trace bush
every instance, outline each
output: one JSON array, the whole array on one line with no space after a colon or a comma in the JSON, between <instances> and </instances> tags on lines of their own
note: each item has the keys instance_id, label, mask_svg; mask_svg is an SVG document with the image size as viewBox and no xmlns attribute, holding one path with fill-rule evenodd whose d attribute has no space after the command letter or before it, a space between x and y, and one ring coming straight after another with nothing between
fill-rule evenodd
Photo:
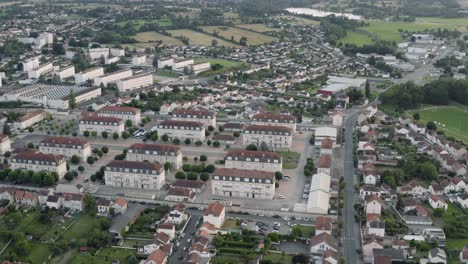
<instances>
[{"instance_id":1,"label":"bush","mask_svg":"<svg viewBox=\"0 0 468 264\"><path fill-rule=\"evenodd\" d=\"M205 155L200 155L200 161L201 161L204 162L202 161L207 161L207 156Z\"/></svg>"},{"instance_id":2,"label":"bush","mask_svg":"<svg viewBox=\"0 0 468 264\"><path fill-rule=\"evenodd\" d=\"M258 147L257 146L253 144L249 144L246 148L246 150L257 151L258 149Z\"/></svg>"},{"instance_id":3,"label":"bush","mask_svg":"<svg viewBox=\"0 0 468 264\"><path fill-rule=\"evenodd\" d=\"M214 141L213 143L213 147L219 147L220 146L220 142L218 141Z\"/></svg>"},{"instance_id":4,"label":"bush","mask_svg":"<svg viewBox=\"0 0 468 264\"><path fill-rule=\"evenodd\" d=\"M190 145L191 144L191 140L188 138L187 139L186 138L184 142L186 145Z\"/></svg>"},{"instance_id":5,"label":"bush","mask_svg":"<svg viewBox=\"0 0 468 264\"><path fill-rule=\"evenodd\" d=\"M172 142L173 144L178 145L180 144L180 140L178 138L174 138Z\"/></svg>"},{"instance_id":6,"label":"bush","mask_svg":"<svg viewBox=\"0 0 468 264\"><path fill-rule=\"evenodd\" d=\"M180 171L179 171L175 174L175 178L178 179L186 179L186 174L184 172Z\"/></svg>"},{"instance_id":7,"label":"bush","mask_svg":"<svg viewBox=\"0 0 468 264\"><path fill-rule=\"evenodd\" d=\"M280 180L284 177L283 176L282 172L278 171L276 173L275 171L275 176L276 180Z\"/></svg>"},{"instance_id":8,"label":"bush","mask_svg":"<svg viewBox=\"0 0 468 264\"><path fill-rule=\"evenodd\" d=\"M201 146L203 144L202 141L198 140L195 142L196 147L197 146Z\"/></svg>"},{"instance_id":9,"label":"bush","mask_svg":"<svg viewBox=\"0 0 468 264\"><path fill-rule=\"evenodd\" d=\"M200 180L205 181L209 180L209 174L205 172L203 173L201 173L200 176Z\"/></svg>"},{"instance_id":10,"label":"bush","mask_svg":"<svg viewBox=\"0 0 468 264\"><path fill-rule=\"evenodd\" d=\"M188 172L187 175L187 179L190 180L197 180L198 178L198 174L194 172Z\"/></svg>"},{"instance_id":11,"label":"bush","mask_svg":"<svg viewBox=\"0 0 468 264\"><path fill-rule=\"evenodd\" d=\"M238 132L234 132L233 135L235 137L240 137L240 133Z\"/></svg>"}]
</instances>

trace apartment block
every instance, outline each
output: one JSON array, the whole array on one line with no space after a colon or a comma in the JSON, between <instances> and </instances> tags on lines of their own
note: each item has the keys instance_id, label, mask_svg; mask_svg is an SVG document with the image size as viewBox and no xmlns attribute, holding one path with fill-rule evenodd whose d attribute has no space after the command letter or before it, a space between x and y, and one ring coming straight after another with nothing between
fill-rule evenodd
<instances>
[{"instance_id":1,"label":"apartment block","mask_svg":"<svg viewBox=\"0 0 468 264\"><path fill-rule=\"evenodd\" d=\"M94 115L89 115L91 116L86 116L80 119L79 124L79 130L80 134L83 134L85 130L90 132L95 131L99 134L105 131L109 133L113 133L116 132L120 135L125 129L123 120L119 118L109 117L105 117Z\"/></svg>"},{"instance_id":2,"label":"apartment block","mask_svg":"<svg viewBox=\"0 0 468 264\"><path fill-rule=\"evenodd\" d=\"M51 63L45 63L41 65L40 65L36 68L30 71L28 71L28 78L31 79L39 79L41 75L43 75L52 71L53 71L53 64Z\"/></svg>"},{"instance_id":3,"label":"apartment block","mask_svg":"<svg viewBox=\"0 0 468 264\"><path fill-rule=\"evenodd\" d=\"M133 73L131 69L124 69L114 72L113 72L94 78L94 84L95 86L99 86L102 84L105 86L112 82L116 82L119 80L129 77L131 77Z\"/></svg>"},{"instance_id":4,"label":"apartment block","mask_svg":"<svg viewBox=\"0 0 468 264\"><path fill-rule=\"evenodd\" d=\"M4 155L3 154L8 151L11 151L11 143L8 135L2 134L0 134L0 154Z\"/></svg>"},{"instance_id":5,"label":"apartment block","mask_svg":"<svg viewBox=\"0 0 468 264\"><path fill-rule=\"evenodd\" d=\"M161 164L149 162L141 162L122 160L113 160L105 167L105 181L107 185L118 187L134 188L143 189L160 190L165 182L165 171Z\"/></svg>"},{"instance_id":6,"label":"apartment block","mask_svg":"<svg viewBox=\"0 0 468 264\"><path fill-rule=\"evenodd\" d=\"M292 129L294 133L296 130L296 117L292 115L286 114L261 113L257 114L255 114L252 118L251 124L254 125L261 125L278 126L287 127L291 129Z\"/></svg>"},{"instance_id":7,"label":"apartment block","mask_svg":"<svg viewBox=\"0 0 468 264\"><path fill-rule=\"evenodd\" d=\"M229 169L223 168L218 168L212 175L212 194L221 196L245 198L256 199L273 199L275 192L275 176L273 172L260 171L256 170Z\"/></svg>"},{"instance_id":8,"label":"apartment block","mask_svg":"<svg viewBox=\"0 0 468 264\"><path fill-rule=\"evenodd\" d=\"M146 144L138 143L131 145L128 149L127 160L132 161L137 161L144 162L142 161L153 162L157 162L161 164L165 164L167 162L171 162L173 169L179 170L182 166L182 153L181 148L173 145L151 144Z\"/></svg>"},{"instance_id":9,"label":"apartment block","mask_svg":"<svg viewBox=\"0 0 468 264\"><path fill-rule=\"evenodd\" d=\"M75 75L75 69L74 65L73 65L66 67L62 68L55 72L55 75L59 77L61 81L67 78L71 77Z\"/></svg>"},{"instance_id":10,"label":"apartment block","mask_svg":"<svg viewBox=\"0 0 468 264\"><path fill-rule=\"evenodd\" d=\"M229 169L240 168L250 170L257 170L273 172L282 171L282 158L280 154L274 152L262 151L236 150L229 150L226 155L225 159L225 168L231 168Z\"/></svg>"},{"instance_id":11,"label":"apartment block","mask_svg":"<svg viewBox=\"0 0 468 264\"><path fill-rule=\"evenodd\" d=\"M84 83L89 80L92 80L97 77L104 75L104 69L101 67L95 67L97 68L93 68L86 70L86 71L75 74L75 84L80 84Z\"/></svg>"},{"instance_id":12,"label":"apartment block","mask_svg":"<svg viewBox=\"0 0 468 264\"><path fill-rule=\"evenodd\" d=\"M47 115L47 114L44 110L40 109L35 111L34 111L21 116L13 123L13 128L17 130L19 130L27 128L45 119Z\"/></svg>"},{"instance_id":13,"label":"apartment block","mask_svg":"<svg viewBox=\"0 0 468 264\"><path fill-rule=\"evenodd\" d=\"M177 138L181 140L190 139L194 141L199 140L203 141L205 138L205 125L200 122L188 121L166 120L157 125L157 129L158 135L162 136L164 135L168 135L170 139Z\"/></svg>"},{"instance_id":14,"label":"apartment block","mask_svg":"<svg viewBox=\"0 0 468 264\"><path fill-rule=\"evenodd\" d=\"M172 120L187 121L193 121L202 123L207 127L211 125L211 126L216 127L216 113L212 111L210 111L203 109L177 109L179 110L175 110L172 114Z\"/></svg>"},{"instance_id":15,"label":"apartment block","mask_svg":"<svg viewBox=\"0 0 468 264\"><path fill-rule=\"evenodd\" d=\"M31 58L27 59L22 63L23 67L23 71L26 72L32 71L34 69L38 67L39 67L40 63L39 56L38 56Z\"/></svg>"},{"instance_id":16,"label":"apartment block","mask_svg":"<svg viewBox=\"0 0 468 264\"><path fill-rule=\"evenodd\" d=\"M125 121L127 120L131 120L133 124L134 125L138 125L141 121L141 110L137 108L132 107L116 106L106 106L98 110L97 113L98 116L119 118Z\"/></svg>"},{"instance_id":17,"label":"apartment block","mask_svg":"<svg viewBox=\"0 0 468 264\"><path fill-rule=\"evenodd\" d=\"M52 172L57 172L60 181L66 172L66 162L64 157L58 155L38 153L28 152L22 152L14 156L11 160L11 168L14 170L18 169L31 170L35 172L45 171Z\"/></svg>"},{"instance_id":18,"label":"apartment block","mask_svg":"<svg viewBox=\"0 0 468 264\"><path fill-rule=\"evenodd\" d=\"M67 158L70 158L75 155L80 157L81 161L86 161L87 157L91 156L91 147L88 141L77 138L59 137L50 137L41 141L39 145L39 152L46 154L61 155Z\"/></svg>"},{"instance_id":19,"label":"apartment block","mask_svg":"<svg viewBox=\"0 0 468 264\"><path fill-rule=\"evenodd\" d=\"M120 48L111 48L110 50L110 54L113 56L118 57L125 56L125 50Z\"/></svg>"},{"instance_id":20,"label":"apartment block","mask_svg":"<svg viewBox=\"0 0 468 264\"><path fill-rule=\"evenodd\" d=\"M135 65L142 65L146 64L146 55L144 54L140 54L142 55L134 55L132 58L132 64Z\"/></svg>"},{"instance_id":21,"label":"apartment block","mask_svg":"<svg viewBox=\"0 0 468 264\"><path fill-rule=\"evenodd\" d=\"M126 92L142 88L147 87L153 84L153 75L150 73L142 73L130 77L124 78L118 81L117 82L117 88L118 88L120 92Z\"/></svg>"},{"instance_id":22,"label":"apartment block","mask_svg":"<svg viewBox=\"0 0 468 264\"><path fill-rule=\"evenodd\" d=\"M88 56L89 56L91 60L99 59L102 57L108 57L109 55L109 48L93 48L88 50Z\"/></svg>"},{"instance_id":23,"label":"apartment block","mask_svg":"<svg viewBox=\"0 0 468 264\"><path fill-rule=\"evenodd\" d=\"M250 125L244 128L243 137L243 145L253 144L257 146L261 146L263 142L269 147L275 149L281 149L290 148L292 145L292 137L293 131L291 128L280 126L256 125Z\"/></svg>"},{"instance_id":24,"label":"apartment block","mask_svg":"<svg viewBox=\"0 0 468 264\"><path fill-rule=\"evenodd\" d=\"M183 71L185 67L190 67L194 64L194 60L192 59L174 59L172 66L172 70L177 71Z\"/></svg>"}]
</instances>

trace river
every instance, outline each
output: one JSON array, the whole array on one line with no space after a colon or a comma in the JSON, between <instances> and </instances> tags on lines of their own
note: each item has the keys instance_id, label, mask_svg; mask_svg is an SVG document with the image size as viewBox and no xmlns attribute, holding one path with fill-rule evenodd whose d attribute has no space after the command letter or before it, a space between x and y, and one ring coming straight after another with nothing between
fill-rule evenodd
<instances>
[{"instance_id":1,"label":"river","mask_svg":"<svg viewBox=\"0 0 468 264\"><path fill-rule=\"evenodd\" d=\"M364 19L360 16L349 13L339 13L323 11L317 9L305 8L287 8L286 10L291 13L296 14L301 14L310 15L316 17L325 17L331 15L341 16L346 17L349 19L357 20L361 20Z\"/></svg>"}]
</instances>

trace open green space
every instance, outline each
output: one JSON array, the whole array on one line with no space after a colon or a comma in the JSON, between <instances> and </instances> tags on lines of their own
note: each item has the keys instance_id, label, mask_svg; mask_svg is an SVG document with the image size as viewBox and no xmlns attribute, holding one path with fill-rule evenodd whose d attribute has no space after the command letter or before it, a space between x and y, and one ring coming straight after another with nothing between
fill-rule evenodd
<instances>
[{"instance_id":1,"label":"open green space","mask_svg":"<svg viewBox=\"0 0 468 264\"><path fill-rule=\"evenodd\" d=\"M277 153L281 154L283 159L283 169L293 169L297 168L298 164L301 154L296 152L290 151L277 151Z\"/></svg>"},{"instance_id":2,"label":"open green space","mask_svg":"<svg viewBox=\"0 0 468 264\"><path fill-rule=\"evenodd\" d=\"M263 256L262 260L265 261L271 261L272 263L276 263L287 264L292 263L292 256L285 254L275 253L269 252L269 253Z\"/></svg>"},{"instance_id":3,"label":"open green space","mask_svg":"<svg viewBox=\"0 0 468 264\"><path fill-rule=\"evenodd\" d=\"M247 45L260 45L271 42L277 40L277 38L262 34L246 30L239 28L220 26L203 26L202 29L206 32L213 34L217 34L222 37L226 39L231 39L236 42L239 42L242 37L247 37Z\"/></svg>"},{"instance_id":4,"label":"open green space","mask_svg":"<svg viewBox=\"0 0 468 264\"><path fill-rule=\"evenodd\" d=\"M291 25L320 25L320 21L313 20L291 15L280 15L282 16L277 16L281 21Z\"/></svg>"},{"instance_id":5,"label":"open green space","mask_svg":"<svg viewBox=\"0 0 468 264\"><path fill-rule=\"evenodd\" d=\"M246 262L239 258L238 257L226 254L219 254L212 258L211 258L210 262L213 264L242 264Z\"/></svg>"},{"instance_id":6,"label":"open green space","mask_svg":"<svg viewBox=\"0 0 468 264\"><path fill-rule=\"evenodd\" d=\"M125 263L126 259L130 256L135 255L136 251L134 250L107 247L98 251L97 254L85 253L79 254L81 253L76 252L70 260L69 264L90 264L88 263L103 264L109 263L112 261L117 260L121 263Z\"/></svg>"},{"instance_id":7,"label":"open green space","mask_svg":"<svg viewBox=\"0 0 468 264\"><path fill-rule=\"evenodd\" d=\"M133 38L139 42L140 43L132 44L133 45L138 46L138 44L143 43L148 43L152 45L153 46L157 44L156 42L161 42L161 44L176 45L182 45L181 41L173 37L167 36L157 32L151 31L147 32L141 32L131 37Z\"/></svg>"},{"instance_id":8,"label":"open green space","mask_svg":"<svg viewBox=\"0 0 468 264\"><path fill-rule=\"evenodd\" d=\"M446 244L448 249L454 249L461 250L466 245L468 245L468 238L449 238L447 239L446 240Z\"/></svg>"},{"instance_id":9,"label":"open green space","mask_svg":"<svg viewBox=\"0 0 468 264\"><path fill-rule=\"evenodd\" d=\"M241 63L240 62L223 59L211 58L197 58L193 61L196 63L210 62L211 65L218 64L222 65L225 68L230 68L235 67L241 65Z\"/></svg>"},{"instance_id":10,"label":"open green space","mask_svg":"<svg viewBox=\"0 0 468 264\"><path fill-rule=\"evenodd\" d=\"M130 20L117 22L116 25L123 26L130 22L134 25L137 30L139 30L141 26L142 26L146 23L157 23L162 27L172 26L172 21L168 18L162 18L164 19L154 20Z\"/></svg>"},{"instance_id":11,"label":"open green space","mask_svg":"<svg viewBox=\"0 0 468 264\"><path fill-rule=\"evenodd\" d=\"M437 127L445 132L447 136L452 136L461 140L468 143L468 110L466 106L453 104L448 106L432 106L414 110L409 111L410 115L416 112L420 113L422 122L425 123L429 121L437 122Z\"/></svg>"},{"instance_id":12,"label":"open green space","mask_svg":"<svg viewBox=\"0 0 468 264\"><path fill-rule=\"evenodd\" d=\"M269 27L263 24L238 24L240 25L236 25L236 27L252 30L258 32L265 32L278 31L282 30L279 28L275 28Z\"/></svg>"},{"instance_id":13,"label":"open green space","mask_svg":"<svg viewBox=\"0 0 468 264\"><path fill-rule=\"evenodd\" d=\"M458 29L465 30L468 25L468 19L458 18L432 18L420 17L422 18L417 18L415 22L407 22L379 21L375 20L369 22L369 26L358 28L359 32L349 30L346 37L339 40L344 43L354 44L360 46L368 44L372 37L378 40L401 42L403 40L400 31L417 32L422 32L426 30L442 28L452 30Z\"/></svg>"},{"instance_id":14,"label":"open green space","mask_svg":"<svg viewBox=\"0 0 468 264\"><path fill-rule=\"evenodd\" d=\"M189 44L192 45L199 45L210 46L212 45L212 41L214 38L217 42L217 46L235 47L238 46L238 45L206 34L188 29L180 29L176 30L169 30L168 32L174 37L185 37L189 39Z\"/></svg>"},{"instance_id":15,"label":"open green space","mask_svg":"<svg viewBox=\"0 0 468 264\"><path fill-rule=\"evenodd\" d=\"M77 219L70 228L63 233L63 238L67 241L75 241L78 245L85 246L86 242L89 237L88 231L89 232L95 226L99 224L99 222L100 218L89 216L91 215L83 215Z\"/></svg>"}]
</instances>

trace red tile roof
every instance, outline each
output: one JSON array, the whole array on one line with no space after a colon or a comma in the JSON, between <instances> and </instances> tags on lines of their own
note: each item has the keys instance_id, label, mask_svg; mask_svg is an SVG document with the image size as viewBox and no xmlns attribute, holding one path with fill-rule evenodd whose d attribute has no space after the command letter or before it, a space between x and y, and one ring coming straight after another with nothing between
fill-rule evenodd
<instances>
[{"instance_id":1,"label":"red tile roof","mask_svg":"<svg viewBox=\"0 0 468 264\"><path fill-rule=\"evenodd\" d=\"M136 150L147 150L152 151L171 152L180 152L180 147L174 145L158 144L151 144L135 143L137 144L132 144L129 148L129 149Z\"/></svg>"},{"instance_id":2,"label":"red tile roof","mask_svg":"<svg viewBox=\"0 0 468 264\"><path fill-rule=\"evenodd\" d=\"M41 109L34 111L21 116L17 119L18 122L22 122L41 114L45 113L45 111Z\"/></svg>"},{"instance_id":3,"label":"red tile roof","mask_svg":"<svg viewBox=\"0 0 468 264\"><path fill-rule=\"evenodd\" d=\"M331 168L331 165L332 159L330 155L321 155L319 159L319 162L318 167L321 168Z\"/></svg>"},{"instance_id":4,"label":"red tile roof","mask_svg":"<svg viewBox=\"0 0 468 264\"><path fill-rule=\"evenodd\" d=\"M40 161L55 162L59 164L59 163L64 162L63 156L50 154L37 153L25 152L24 152L16 154L13 158L14 159L29 160L36 161Z\"/></svg>"},{"instance_id":5,"label":"red tile roof","mask_svg":"<svg viewBox=\"0 0 468 264\"><path fill-rule=\"evenodd\" d=\"M213 175L220 176L234 177L253 178L267 179L274 180L275 176L273 172L272 172L253 170L230 169L222 168L218 168L214 171Z\"/></svg>"},{"instance_id":6,"label":"red tile roof","mask_svg":"<svg viewBox=\"0 0 468 264\"><path fill-rule=\"evenodd\" d=\"M319 230L324 230L331 231L332 229L332 220L330 217L322 216L318 216L316 219L316 229Z\"/></svg>"},{"instance_id":7,"label":"red tile roof","mask_svg":"<svg viewBox=\"0 0 468 264\"><path fill-rule=\"evenodd\" d=\"M141 110L137 108L132 107L118 106L106 106L100 109L99 109L98 113L110 112L127 113L131 113L136 114L140 112L141 112Z\"/></svg>"},{"instance_id":8,"label":"red tile roof","mask_svg":"<svg viewBox=\"0 0 468 264\"><path fill-rule=\"evenodd\" d=\"M89 143L88 142L88 141L81 139L77 138L63 137L49 137L39 142L42 144L52 144L71 145L76 145L83 146Z\"/></svg>"},{"instance_id":9,"label":"red tile roof","mask_svg":"<svg viewBox=\"0 0 468 264\"><path fill-rule=\"evenodd\" d=\"M107 164L107 167L114 168L129 169L133 169L150 170L159 171L162 169L162 165L158 163L148 162L126 161L128 160L112 160L111 162Z\"/></svg>"},{"instance_id":10,"label":"red tile roof","mask_svg":"<svg viewBox=\"0 0 468 264\"><path fill-rule=\"evenodd\" d=\"M290 133L290 134L292 133L292 129L287 127L279 126L258 125L249 125L244 128L244 131L258 131L273 132Z\"/></svg>"},{"instance_id":11,"label":"red tile roof","mask_svg":"<svg viewBox=\"0 0 468 264\"><path fill-rule=\"evenodd\" d=\"M200 128L204 127L204 124L200 122L190 121L169 120L168 120L166 120L159 123L158 127L160 126L179 127L196 127Z\"/></svg>"},{"instance_id":12,"label":"red tile roof","mask_svg":"<svg viewBox=\"0 0 468 264\"><path fill-rule=\"evenodd\" d=\"M147 258L145 262L146 263L150 263L148 262L152 261L157 264L161 264L165 263L165 261L167 257L167 253L161 249L158 248L158 249L152 252Z\"/></svg>"},{"instance_id":13,"label":"red tile roof","mask_svg":"<svg viewBox=\"0 0 468 264\"><path fill-rule=\"evenodd\" d=\"M219 217L225 208L223 204L219 203L211 203L205 211L204 214L206 216L210 215L214 215L215 217Z\"/></svg>"},{"instance_id":14,"label":"red tile roof","mask_svg":"<svg viewBox=\"0 0 468 264\"><path fill-rule=\"evenodd\" d=\"M322 139L321 144L321 149L332 149L333 147L333 141L328 137L324 137L326 138Z\"/></svg>"}]
</instances>

